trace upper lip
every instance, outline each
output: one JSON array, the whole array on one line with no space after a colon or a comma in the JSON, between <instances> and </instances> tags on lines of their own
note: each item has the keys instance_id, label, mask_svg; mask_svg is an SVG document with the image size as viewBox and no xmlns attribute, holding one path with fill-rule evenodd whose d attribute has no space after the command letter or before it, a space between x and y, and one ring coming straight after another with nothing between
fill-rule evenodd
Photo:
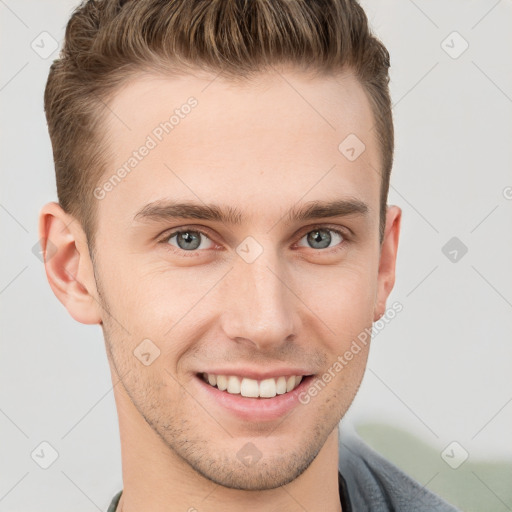
<instances>
[{"instance_id":1,"label":"upper lip","mask_svg":"<svg viewBox=\"0 0 512 512\"><path fill-rule=\"evenodd\" d=\"M272 370L262 370L243 368L237 367L239 368L223 369L214 369L204 370L200 373L229 376L236 376L242 378L247 378L257 380L263 380L271 378L277 378L281 376L289 377L290 376L305 376L312 375L312 373L306 370L298 368L280 368Z\"/></svg>"}]
</instances>

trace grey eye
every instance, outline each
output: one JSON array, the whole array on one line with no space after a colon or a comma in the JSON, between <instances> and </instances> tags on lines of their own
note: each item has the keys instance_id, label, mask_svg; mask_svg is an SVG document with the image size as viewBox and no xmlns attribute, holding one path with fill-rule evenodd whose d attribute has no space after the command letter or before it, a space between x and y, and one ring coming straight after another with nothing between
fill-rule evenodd
<instances>
[{"instance_id":1,"label":"grey eye","mask_svg":"<svg viewBox=\"0 0 512 512\"><path fill-rule=\"evenodd\" d=\"M343 241L343 238L341 234L331 229L325 228L319 228L311 231L304 236L301 240L306 239L310 247L316 249L324 249L329 247L332 241L339 243Z\"/></svg>"},{"instance_id":2,"label":"grey eye","mask_svg":"<svg viewBox=\"0 0 512 512\"><path fill-rule=\"evenodd\" d=\"M187 251L192 251L198 249L205 249L204 244L202 238L207 241L211 242L206 235L198 231L188 230L174 232L168 239L168 243L177 247L182 250ZM176 245L170 242L174 239L176 239Z\"/></svg>"}]
</instances>

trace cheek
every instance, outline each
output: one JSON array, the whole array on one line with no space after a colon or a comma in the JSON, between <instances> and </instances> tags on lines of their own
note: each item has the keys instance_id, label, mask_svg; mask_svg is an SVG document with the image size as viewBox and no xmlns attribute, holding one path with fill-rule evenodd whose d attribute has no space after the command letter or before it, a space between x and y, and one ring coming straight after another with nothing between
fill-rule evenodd
<instances>
[{"instance_id":1,"label":"cheek","mask_svg":"<svg viewBox=\"0 0 512 512\"><path fill-rule=\"evenodd\" d=\"M102 269L102 279L105 297L112 315L109 323L115 334L116 345L130 358L133 352L144 340L149 339L159 348L161 357L157 361L167 361L168 369L171 361L177 361L182 353L187 351L199 325L212 311L205 313L205 308L209 308L209 293L225 272L222 268L215 270L197 267L193 268L171 268L168 263L147 262L142 258L135 263L135 257L133 261L127 260L123 264L105 265Z\"/></svg>"},{"instance_id":2,"label":"cheek","mask_svg":"<svg viewBox=\"0 0 512 512\"><path fill-rule=\"evenodd\" d=\"M302 274L296 283L300 283L301 297L305 297L305 304L331 329L326 332L340 342L345 342L358 334L372 323L376 288L376 281L368 269L358 265L352 265L319 269L306 275Z\"/></svg>"},{"instance_id":3,"label":"cheek","mask_svg":"<svg viewBox=\"0 0 512 512\"><path fill-rule=\"evenodd\" d=\"M165 269L161 266L156 267L142 258L134 257L123 257L113 254L108 261L102 262L101 269L101 279L106 298L111 308L112 315L130 331L143 332L150 328L156 328L157 333L159 324L169 326L169 319L179 312L183 295L179 272L170 272L167 265Z\"/></svg>"}]
</instances>

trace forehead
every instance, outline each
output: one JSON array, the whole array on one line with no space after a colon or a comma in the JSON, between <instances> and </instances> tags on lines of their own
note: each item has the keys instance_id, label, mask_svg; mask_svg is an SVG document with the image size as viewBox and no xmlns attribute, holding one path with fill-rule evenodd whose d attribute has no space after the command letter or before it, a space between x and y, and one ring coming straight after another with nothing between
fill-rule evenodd
<instances>
[{"instance_id":1,"label":"forehead","mask_svg":"<svg viewBox=\"0 0 512 512\"><path fill-rule=\"evenodd\" d=\"M351 73L312 77L300 72L287 70L264 73L249 82L233 82L214 75L167 77L159 75L143 75L129 82L118 91L109 103L105 127L109 152L107 170L98 186L112 182L99 208L112 218L127 219L148 202L167 198L231 204L251 215L277 217L300 200L335 199L344 196L355 197L378 208L380 177L378 172L380 159L370 104L362 87Z\"/></svg>"}]
</instances>

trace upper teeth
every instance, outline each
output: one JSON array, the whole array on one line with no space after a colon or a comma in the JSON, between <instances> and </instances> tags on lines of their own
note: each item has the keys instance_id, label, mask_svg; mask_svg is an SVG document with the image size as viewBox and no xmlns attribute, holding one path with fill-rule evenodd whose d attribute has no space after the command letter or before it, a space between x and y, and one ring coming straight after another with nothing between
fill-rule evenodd
<instances>
[{"instance_id":1,"label":"upper teeth","mask_svg":"<svg viewBox=\"0 0 512 512\"><path fill-rule=\"evenodd\" d=\"M283 376L276 378L270 378L260 381L247 378L240 378L236 376L217 375L213 374L203 373L202 376L205 381L221 390L233 394L240 394L245 397L258 397L271 398L276 396L276 394L283 394L291 391L299 385L303 377L301 376Z\"/></svg>"}]
</instances>

